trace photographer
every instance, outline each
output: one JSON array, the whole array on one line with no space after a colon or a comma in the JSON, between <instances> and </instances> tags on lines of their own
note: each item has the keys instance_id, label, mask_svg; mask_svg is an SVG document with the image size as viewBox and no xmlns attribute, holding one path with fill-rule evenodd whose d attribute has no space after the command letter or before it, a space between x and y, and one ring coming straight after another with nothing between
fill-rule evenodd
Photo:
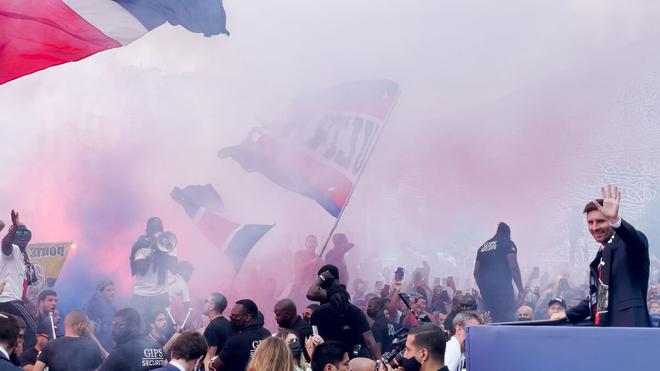
<instances>
[{"instance_id":1,"label":"photographer","mask_svg":"<svg viewBox=\"0 0 660 371\"><path fill-rule=\"evenodd\" d=\"M405 371L448 371L448 369L444 364L444 357L447 339L443 330L436 325L429 323L423 323L411 329L406 341L405 353L403 354L402 366Z\"/></svg>"},{"instance_id":2,"label":"photographer","mask_svg":"<svg viewBox=\"0 0 660 371\"><path fill-rule=\"evenodd\" d=\"M158 244L158 238L164 231L161 219L157 217L152 217L147 222L146 233L140 236L133 246L130 257L131 274L135 276L131 306L139 311L141 318L148 318L151 314L164 309L169 305L170 301L167 283L168 271L176 273L177 260L175 246L168 251L163 251Z\"/></svg>"}]
</instances>

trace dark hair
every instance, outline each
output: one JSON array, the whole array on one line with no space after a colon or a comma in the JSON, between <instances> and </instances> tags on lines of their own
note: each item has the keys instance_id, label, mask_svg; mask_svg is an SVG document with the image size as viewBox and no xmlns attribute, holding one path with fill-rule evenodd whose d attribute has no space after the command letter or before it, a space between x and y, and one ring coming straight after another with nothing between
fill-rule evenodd
<instances>
[{"instance_id":1,"label":"dark hair","mask_svg":"<svg viewBox=\"0 0 660 371\"><path fill-rule=\"evenodd\" d=\"M12 315L16 320L19 326L19 329L26 329L26 322L20 316L16 315Z\"/></svg>"},{"instance_id":2,"label":"dark hair","mask_svg":"<svg viewBox=\"0 0 660 371\"><path fill-rule=\"evenodd\" d=\"M510 227L505 223L504 222L500 222L498 225L496 235L498 235L510 239L511 233Z\"/></svg>"},{"instance_id":3,"label":"dark hair","mask_svg":"<svg viewBox=\"0 0 660 371\"><path fill-rule=\"evenodd\" d=\"M172 359L182 359L186 361L195 360L207 354L208 350L208 345L203 335L197 332L184 332L173 342L171 350Z\"/></svg>"},{"instance_id":4,"label":"dark hair","mask_svg":"<svg viewBox=\"0 0 660 371\"><path fill-rule=\"evenodd\" d=\"M327 271L333 275L335 279L338 279L339 277L339 272L338 268L334 265L330 264L326 264L319 269L318 274L319 275L320 275L324 272Z\"/></svg>"},{"instance_id":5,"label":"dark hair","mask_svg":"<svg viewBox=\"0 0 660 371\"><path fill-rule=\"evenodd\" d=\"M313 353L311 363L312 371L322 371L328 363L338 367L339 363L343 360L347 350L344 344L336 341L327 341L316 346Z\"/></svg>"},{"instance_id":6,"label":"dark hair","mask_svg":"<svg viewBox=\"0 0 660 371\"><path fill-rule=\"evenodd\" d=\"M306 308L313 310L311 311L313 312L317 310L320 306L320 305L316 303L311 303L313 304L309 304Z\"/></svg>"},{"instance_id":7,"label":"dark hair","mask_svg":"<svg viewBox=\"0 0 660 371\"><path fill-rule=\"evenodd\" d=\"M42 303L40 302L45 301L48 296L53 296L57 297L57 293L54 290L50 289L45 289L41 291L40 291L38 295L37 296L37 303Z\"/></svg>"},{"instance_id":8,"label":"dark hair","mask_svg":"<svg viewBox=\"0 0 660 371\"><path fill-rule=\"evenodd\" d=\"M225 296L217 292L214 292L210 294L211 299L214 304L214 310L220 313L224 312L228 304L227 300Z\"/></svg>"},{"instance_id":9,"label":"dark hair","mask_svg":"<svg viewBox=\"0 0 660 371\"><path fill-rule=\"evenodd\" d=\"M414 335L414 340L413 344L417 347L422 348L426 348L435 360L444 361L444 356L447 339L445 332L439 327L431 323L424 323L412 328L408 335Z\"/></svg>"},{"instance_id":10,"label":"dark hair","mask_svg":"<svg viewBox=\"0 0 660 371\"><path fill-rule=\"evenodd\" d=\"M6 314L4 313L0 313L0 342L6 343L10 348L15 346L18 339L20 330L19 325L16 319L13 315Z\"/></svg>"},{"instance_id":11,"label":"dark hair","mask_svg":"<svg viewBox=\"0 0 660 371\"><path fill-rule=\"evenodd\" d=\"M153 311L148 315L150 316L146 319L146 323L149 324L153 324L158 316L161 314L165 315L167 319L167 312L163 309L158 309Z\"/></svg>"},{"instance_id":12,"label":"dark hair","mask_svg":"<svg viewBox=\"0 0 660 371\"><path fill-rule=\"evenodd\" d=\"M236 304L238 304L242 305L246 313L251 315L253 319L256 319L258 314L258 308L255 302L249 299L241 299L236 302Z\"/></svg>"},{"instance_id":13,"label":"dark hair","mask_svg":"<svg viewBox=\"0 0 660 371\"><path fill-rule=\"evenodd\" d=\"M121 309L115 313L113 317L117 318L121 318L125 320L128 327L141 332L142 322L139 312L135 309L131 307L127 307L122 309Z\"/></svg>"},{"instance_id":14,"label":"dark hair","mask_svg":"<svg viewBox=\"0 0 660 371\"><path fill-rule=\"evenodd\" d=\"M583 213L586 214L593 211L597 211L598 209L592 200L585 205L585 206L583 210ZM604 200L602 199L596 199L595 201L601 206L605 205L604 204Z\"/></svg>"}]
</instances>

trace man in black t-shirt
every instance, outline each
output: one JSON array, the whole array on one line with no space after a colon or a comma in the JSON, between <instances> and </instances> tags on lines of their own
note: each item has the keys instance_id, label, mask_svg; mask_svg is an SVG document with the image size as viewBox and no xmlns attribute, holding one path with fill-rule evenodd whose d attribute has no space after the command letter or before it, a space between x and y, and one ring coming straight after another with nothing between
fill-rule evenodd
<instances>
[{"instance_id":1,"label":"man in black t-shirt","mask_svg":"<svg viewBox=\"0 0 660 371\"><path fill-rule=\"evenodd\" d=\"M371 329L374 338L378 348L381 353L389 352L392 348L392 341L394 340L396 332L401 328L401 326L385 317L384 312L386 304L384 299L377 297L373 297L367 301L367 315L374 320Z\"/></svg>"},{"instance_id":2,"label":"man in black t-shirt","mask_svg":"<svg viewBox=\"0 0 660 371\"><path fill-rule=\"evenodd\" d=\"M140 316L137 310L129 307L120 310L112 317L112 336L116 345L101 366L99 371L144 371L153 369L164 366L166 363L163 350L159 345L147 336L144 333Z\"/></svg>"},{"instance_id":3,"label":"man in black t-shirt","mask_svg":"<svg viewBox=\"0 0 660 371\"><path fill-rule=\"evenodd\" d=\"M227 299L220 293L214 292L206 299L205 303L204 314L208 316L210 321L203 334L209 346L207 354L204 361L208 370L208 364L213 357L219 354L228 339L235 334L230 323L223 315L223 313L227 306Z\"/></svg>"},{"instance_id":4,"label":"man in black t-shirt","mask_svg":"<svg viewBox=\"0 0 660 371\"><path fill-rule=\"evenodd\" d=\"M345 290L341 290L334 293L330 296L328 304L324 304L312 314L311 320L311 324L317 326L321 337L327 341L331 340L341 342L349 349L351 358L358 356L366 357L377 359L381 358L381 353L378 351L376 343L364 313L357 307L350 303L350 297Z\"/></svg>"},{"instance_id":5,"label":"man in black t-shirt","mask_svg":"<svg viewBox=\"0 0 660 371\"><path fill-rule=\"evenodd\" d=\"M486 309L491 312L494 322L513 321L516 306L512 284L512 278L518 290L519 302L524 292L520 271L517 260L517 248L512 240L509 225L500 222L495 236L484 243L478 250L474 272L474 276L481 293Z\"/></svg>"},{"instance_id":6,"label":"man in black t-shirt","mask_svg":"<svg viewBox=\"0 0 660 371\"><path fill-rule=\"evenodd\" d=\"M308 322L304 321L302 317L297 314L297 308L295 304L291 299L286 298L278 301L275 305L274 309L275 319L281 329L287 329L293 331L301 341L312 335L312 330L311 326Z\"/></svg>"},{"instance_id":7,"label":"man in black t-shirt","mask_svg":"<svg viewBox=\"0 0 660 371\"><path fill-rule=\"evenodd\" d=\"M232 327L237 334L229 339L220 353L218 357L214 360L213 365L217 371L244 371L246 367L260 343L265 339L271 336L270 332L263 327L263 317L259 315L258 307L252 300L244 299L236 302L231 311L230 318Z\"/></svg>"},{"instance_id":8,"label":"man in black t-shirt","mask_svg":"<svg viewBox=\"0 0 660 371\"><path fill-rule=\"evenodd\" d=\"M94 370L100 365L103 360L101 351L97 343L84 335L89 325L89 320L84 313L77 311L70 311L65 318L65 336L53 340L44 345L38 356L37 361L34 367L34 371L41 371L48 367L49 371L76 370L77 371Z\"/></svg>"}]
</instances>

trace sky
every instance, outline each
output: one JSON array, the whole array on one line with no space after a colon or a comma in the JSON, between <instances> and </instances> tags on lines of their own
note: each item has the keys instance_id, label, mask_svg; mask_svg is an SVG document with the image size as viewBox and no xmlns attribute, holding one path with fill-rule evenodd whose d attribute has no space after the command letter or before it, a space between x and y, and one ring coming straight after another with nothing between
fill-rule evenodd
<instances>
[{"instance_id":1,"label":"sky","mask_svg":"<svg viewBox=\"0 0 660 371\"><path fill-rule=\"evenodd\" d=\"M167 24L125 47L100 53L83 60L47 69L0 86L0 156L4 175L0 184L0 217L8 223L10 209L17 209L33 232L35 242L74 241L77 249L69 257L56 287L68 299L90 295L98 278L114 278L124 299L130 291L128 252L150 216L159 215L178 238L180 258L194 262L193 292L200 297L217 288L238 294L273 284L276 296L291 279L287 257L302 246L307 233L325 239L335 220L314 202L276 186L258 174L244 172L236 162L216 158L217 150L240 143L254 126L280 115L297 96L322 90L339 83L372 78L388 78L399 83L402 93L338 227L358 246L348 254L353 277L380 278L382 267L404 265L414 268L424 259L438 267L434 274L470 275L464 268L445 265L442 253L472 260L478 246L494 234L498 221L509 222L524 271L535 265L566 266L570 237L584 252L574 268L582 271L594 248L585 230L580 208L598 194L599 186L613 182L623 186L622 213L655 240L658 167L660 60L655 44L660 32L660 5L646 1L577 0L543 1L381 1L226 0L228 36L207 38ZM212 183L222 196L229 216L243 223L277 224L252 251L242 272L235 278L223 253L204 238L169 194L173 186ZM370 259L374 254L382 258L375 265Z\"/></svg>"}]
</instances>

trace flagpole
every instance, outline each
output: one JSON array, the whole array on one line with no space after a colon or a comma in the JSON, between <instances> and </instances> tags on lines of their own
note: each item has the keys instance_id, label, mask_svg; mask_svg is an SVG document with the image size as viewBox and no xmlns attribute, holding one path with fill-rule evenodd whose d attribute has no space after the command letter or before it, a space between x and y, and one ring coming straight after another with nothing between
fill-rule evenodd
<instances>
[{"instance_id":1,"label":"flagpole","mask_svg":"<svg viewBox=\"0 0 660 371\"><path fill-rule=\"evenodd\" d=\"M329 234L324 243L321 251L318 256L322 257L334 233L335 232L342 217L361 178L369 162L369 160L376 147L377 144L383 132L392 112L398 101L400 94L400 89L398 89L395 97L393 103L387 113L383 121L383 127L377 135L373 145L369 151L365 160L365 163L358 175L355 182L348 195L345 203L336 219L335 223L331 229Z\"/></svg>"}]
</instances>

